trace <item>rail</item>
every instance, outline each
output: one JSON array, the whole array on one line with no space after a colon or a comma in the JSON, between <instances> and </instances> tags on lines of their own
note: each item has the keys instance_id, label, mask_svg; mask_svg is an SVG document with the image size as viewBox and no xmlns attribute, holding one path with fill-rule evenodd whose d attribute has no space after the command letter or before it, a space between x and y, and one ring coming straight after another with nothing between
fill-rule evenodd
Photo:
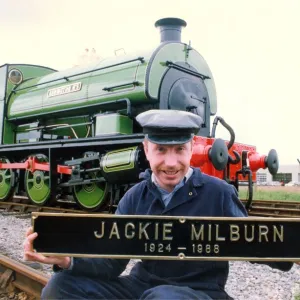
<instances>
[{"instance_id":1,"label":"rail","mask_svg":"<svg viewBox=\"0 0 300 300\"><path fill-rule=\"evenodd\" d=\"M56 206L48 207L50 206L37 206L32 204L28 204L29 201L27 197L17 196L9 202L0 202L0 211L2 215L8 214L27 214L29 218L31 212L44 212L67 213L88 213L82 210L77 206L75 202L69 201L62 199L57 200ZM251 208L248 211L249 216L275 217L285 217L300 218L300 202L281 201L265 200L253 200ZM106 210L104 211L99 211L94 213L110 213ZM247 200L241 200L245 204Z\"/></svg>"},{"instance_id":2,"label":"rail","mask_svg":"<svg viewBox=\"0 0 300 300\"><path fill-rule=\"evenodd\" d=\"M41 292L44 287L48 281L50 277L46 275L41 272L5 256L0 254L0 288L7 290L14 291L22 291L31 296L36 298L40 298Z\"/></svg>"},{"instance_id":3,"label":"rail","mask_svg":"<svg viewBox=\"0 0 300 300\"><path fill-rule=\"evenodd\" d=\"M300 202L283 201L263 200L253 200L252 205L249 209L247 213L251 216L272 217L279 217L296 218L300 218ZM245 204L246 203L246 199L241 201Z\"/></svg>"},{"instance_id":4,"label":"rail","mask_svg":"<svg viewBox=\"0 0 300 300\"><path fill-rule=\"evenodd\" d=\"M0 201L0 213L3 215L14 215L23 217L24 216L30 217L32 212L43 212L66 213L88 213L82 210L77 206L75 202L64 200L66 199L58 199L56 205L57 206L39 206L31 204L28 204L29 198L22 196L15 196L14 199L8 202L7 201L3 202ZM110 213L107 211L101 211L104 213Z\"/></svg>"}]
</instances>

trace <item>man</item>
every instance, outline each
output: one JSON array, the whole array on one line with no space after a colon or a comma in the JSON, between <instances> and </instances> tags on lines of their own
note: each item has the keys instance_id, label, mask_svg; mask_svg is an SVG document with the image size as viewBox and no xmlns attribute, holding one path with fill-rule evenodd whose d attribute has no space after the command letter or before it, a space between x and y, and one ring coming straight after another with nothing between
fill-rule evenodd
<instances>
[{"instance_id":1,"label":"man","mask_svg":"<svg viewBox=\"0 0 300 300\"><path fill-rule=\"evenodd\" d=\"M153 110L138 115L137 120L143 128L145 135L145 139L143 143L146 156L150 164L151 170L147 170L144 175L144 180L133 187L126 193L118 205L117 214L136 215L192 216L235 217L242 217L247 215L245 208L239 200L235 188L223 181L216 178L205 175L198 169L189 167L193 148L193 135L198 132L202 122L201 117L191 113L181 111L161 110ZM126 267L128 260L101 259L58 257L44 257L32 251L32 242L37 235L30 230L24 247L26 259L55 264L56 272L43 291L42 298L65 298L69 299L86 298L109 299L231 299L224 290L229 270L228 262L222 261L163 261L147 260L136 263L129 276L119 276ZM282 269L290 270L292 263L281 265Z\"/></svg>"}]
</instances>

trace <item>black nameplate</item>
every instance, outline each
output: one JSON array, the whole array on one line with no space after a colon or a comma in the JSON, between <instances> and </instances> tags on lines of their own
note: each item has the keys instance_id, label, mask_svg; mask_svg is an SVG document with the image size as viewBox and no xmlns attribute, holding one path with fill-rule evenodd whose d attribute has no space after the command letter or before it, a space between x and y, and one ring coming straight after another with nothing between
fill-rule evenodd
<instances>
[{"instance_id":1,"label":"black nameplate","mask_svg":"<svg viewBox=\"0 0 300 300\"><path fill-rule=\"evenodd\" d=\"M252 217L242 218L190 217L149 216L123 216L96 214L65 214L43 213L32 213L34 230L39 234L34 243L34 247L37 252L47 255L62 255L88 257L130 258L153 259L223 260L242 260L273 261L278 260L293 261L300 260L300 242L298 237L300 230L300 219L290 218L258 218Z\"/></svg>"}]
</instances>

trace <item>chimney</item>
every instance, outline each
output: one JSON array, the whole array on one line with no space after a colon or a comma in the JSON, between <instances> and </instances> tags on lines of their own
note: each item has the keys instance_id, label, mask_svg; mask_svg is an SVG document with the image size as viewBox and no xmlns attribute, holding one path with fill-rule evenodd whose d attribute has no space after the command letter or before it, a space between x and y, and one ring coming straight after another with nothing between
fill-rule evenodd
<instances>
[{"instance_id":1,"label":"chimney","mask_svg":"<svg viewBox=\"0 0 300 300\"><path fill-rule=\"evenodd\" d=\"M161 43L166 42L174 41L178 42L181 42L181 31L182 27L186 27L187 23L183 20L178 18L164 18L157 21L156 20L155 27L159 27L160 31Z\"/></svg>"}]
</instances>

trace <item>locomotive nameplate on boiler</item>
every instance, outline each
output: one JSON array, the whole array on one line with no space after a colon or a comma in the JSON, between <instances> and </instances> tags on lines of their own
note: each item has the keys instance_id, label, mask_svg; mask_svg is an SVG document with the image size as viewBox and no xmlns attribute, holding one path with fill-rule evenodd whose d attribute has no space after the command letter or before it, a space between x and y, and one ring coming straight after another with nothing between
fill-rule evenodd
<instances>
[{"instance_id":1,"label":"locomotive nameplate on boiler","mask_svg":"<svg viewBox=\"0 0 300 300\"><path fill-rule=\"evenodd\" d=\"M237 218L203 217L143 216L138 215L132 216L124 216L104 214L66 214L44 213L32 213L33 226L38 235L34 243L34 249L38 252L47 255L64 255L82 257L132 258L149 259L169 259L176 260L180 259L195 260L243 260L268 261L283 260L287 261L300 260L300 243L298 237L300 229L300 219L290 218L257 218L253 217Z\"/></svg>"}]
</instances>

